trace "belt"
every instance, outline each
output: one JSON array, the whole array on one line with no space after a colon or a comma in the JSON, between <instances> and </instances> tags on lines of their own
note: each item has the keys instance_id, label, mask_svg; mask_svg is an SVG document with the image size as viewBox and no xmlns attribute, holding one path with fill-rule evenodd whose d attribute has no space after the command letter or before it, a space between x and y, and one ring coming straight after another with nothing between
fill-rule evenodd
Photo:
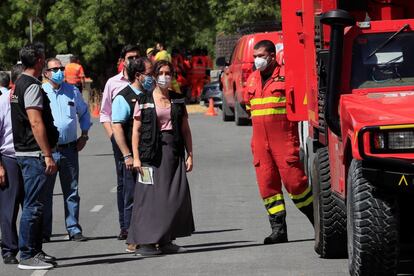
<instances>
[{"instance_id":1,"label":"belt","mask_svg":"<svg viewBox=\"0 0 414 276\"><path fill-rule=\"evenodd\" d=\"M57 148L70 148L76 146L77 142L75 141L72 142L64 144L61 144L57 145Z\"/></svg>"}]
</instances>

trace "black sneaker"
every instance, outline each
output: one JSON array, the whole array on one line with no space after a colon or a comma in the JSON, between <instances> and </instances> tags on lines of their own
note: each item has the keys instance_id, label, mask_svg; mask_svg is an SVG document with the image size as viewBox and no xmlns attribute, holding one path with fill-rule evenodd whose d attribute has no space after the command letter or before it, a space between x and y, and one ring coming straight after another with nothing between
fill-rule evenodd
<instances>
[{"instance_id":1,"label":"black sneaker","mask_svg":"<svg viewBox=\"0 0 414 276\"><path fill-rule=\"evenodd\" d=\"M183 253L187 252L187 249L181 246L175 244L171 242L163 245L160 245L159 250L164 254L172 254Z\"/></svg>"},{"instance_id":2,"label":"black sneaker","mask_svg":"<svg viewBox=\"0 0 414 276\"><path fill-rule=\"evenodd\" d=\"M78 233L70 237L70 240L79 242L86 241L89 239L81 234L83 233Z\"/></svg>"},{"instance_id":3,"label":"black sneaker","mask_svg":"<svg viewBox=\"0 0 414 276\"><path fill-rule=\"evenodd\" d=\"M128 235L128 231L126 230L121 230L120 233L117 238L119 240L126 240Z\"/></svg>"},{"instance_id":4,"label":"black sneaker","mask_svg":"<svg viewBox=\"0 0 414 276\"><path fill-rule=\"evenodd\" d=\"M40 259L41 258L43 261L48 262L55 262L56 260L57 259L53 256L47 254L43 251L42 251L38 253Z\"/></svg>"},{"instance_id":5,"label":"black sneaker","mask_svg":"<svg viewBox=\"0 0 414 276\"><path fill-rule=\"evenodd\" d=\"M17 260L15 255L10 254L5 256L4 255L3 260L4 264L17 264L19 263L18 260Z\"/></svg>"},{"instance_id":6,"label":"black sneaker","mask_svg":"<svg viewBox=\"0 0 414 276\"><path fill-rule=\"evenodd\" d=\"M157 249L155 245L139 245L139 247L136 251L136 253L135 255L146 257L149 256L156 256L162 254L162 252L161 251Z\"/></svg>"},{"instance_id":7,"label":"black sneaker","mask_svg":"<svg viewBox=\"0 0 414 276\"><path fill-rule=\"evenodd\" d=\"M27 259L22 259L18 265L18 268L24 270L44 270L51 269L55 266L54 265L46 262L39 258L39 254L37 254L37 255L31 258Z\"/></svg>"}]
</instances>

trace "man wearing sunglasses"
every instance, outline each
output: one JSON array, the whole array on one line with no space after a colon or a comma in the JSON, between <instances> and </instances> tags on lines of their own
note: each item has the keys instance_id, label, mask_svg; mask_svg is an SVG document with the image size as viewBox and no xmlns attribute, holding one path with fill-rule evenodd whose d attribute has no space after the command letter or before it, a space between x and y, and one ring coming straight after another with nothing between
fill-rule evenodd
<instances>
[{"instance_id":1,"label":"man wearing sunglasses","mask_svg":"<svg viewBox=\"0 0 414 276\"><path fill-rule=\"evenodd\" d=\"M79 167L78 156L78 152L84 148L88 139L88 133L89 129L92 125L88 108L76 86L64 82L64 73L65 67L63 67L60 60L55 58L50 58L46 60L44 71L44 77L47 81L42 86L50 101L54 123L59 132L59 137L56 152L53 153L53 157L57 165L64 200L65 222L67 231L71 240L78 241L84 241L88 239L82 235L82 229L79 223L79 203L80 199L78 191ZM52 233L52 195L57 173L54 173L51 178L51 182L48 186L47 193L48 193L43 224L43 239L48 242ZM77 120L78 118L81 130L81 136L77 138Z\"/></svg>"},{"instance_id":2,"label":"man wearing sunglasses","mask_svg":"<svg viewBox=\"0 0 414 276\"><path fill-rule=\"evenodd\" d=\"M119 240L124 240L127 238L128 230L126 215L124 214L128 214L128 206L126 209L124 202L125 202L123 169L124 161L123 156L115 140L111 124L112 122L112 101L119 92L129 84L128 75L126 69L130 61L139 58L139 50L137 45L125 45L121 52L121 62L124 66L122 71L108 80L105 86L102 99L100 114L100 120L111 141L114 154L117 179L117 201L120 229L120 233L118 237Z\"/></svg>"}]
</instances>

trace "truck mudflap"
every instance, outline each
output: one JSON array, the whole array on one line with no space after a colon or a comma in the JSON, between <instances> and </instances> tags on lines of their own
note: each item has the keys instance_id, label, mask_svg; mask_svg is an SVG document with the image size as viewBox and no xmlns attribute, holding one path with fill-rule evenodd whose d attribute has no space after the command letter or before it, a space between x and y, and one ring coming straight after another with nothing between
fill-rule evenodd
<instances>
[{"instance_id":1,"label":"truck mudflap","mask_svg":"<svg viewBox=\"0 0 414 276\"><path fill-rule=\"evenodd\" d=\"M387 168L384 161L379 167L379 164L375 162L363 161L363 176L368 180L374 185L381 188L384 188L393 192L404 193L414 193L414 171L401 168L397 170L396 168L392 169Z\"/></svg>"}]
</instances>

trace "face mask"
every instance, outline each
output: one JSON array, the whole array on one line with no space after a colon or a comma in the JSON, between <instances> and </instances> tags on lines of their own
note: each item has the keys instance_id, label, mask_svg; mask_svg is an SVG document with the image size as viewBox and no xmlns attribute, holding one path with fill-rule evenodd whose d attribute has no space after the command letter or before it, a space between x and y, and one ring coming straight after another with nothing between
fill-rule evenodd
<instances>
[{"instance_id":1,"label":"face mask","mask_svg":"<svg viewBox=\"0 0 414 276\"><path fill-rule=\"evenodd\" d=\"M64 74L63 71L59 70L57 72L53 72L52 70L51 82L52 81L57 84L59 85L63 82L64 78Z\"/></svg>"},{"instance_id":2,"label":"face mask","mask_svg":"<svg viewBox=\"0 0 414 276\"><path fill-rule=\"evenodd\" d=\"M160 88L168 88L171 82L171 76L166 76L163 75L159 76L157 80L157 84L158 84Z\"/></svg>"},{"instance_id":3,"label":"face mask","mask_svg":"<svg viewBox=\"0 0 414 276\"><path fill-rule=\"evenodd\" d=\"M154 87L154 79L150 76L145 76L144 80L141 84L143 88L147 91L152 91Z\"/></svg>"},{"instance_id":4,"label":"face mask","mask_svg":"<svg viewBox=\"0 0 414 276\"><path fill-rule=\"evenodd\" d=\"M258 57L256 57L254 61L256 69L260 71L264 71L267 67L268 66L268 62L266 58Z\"/></svg>"}]
</instances>

